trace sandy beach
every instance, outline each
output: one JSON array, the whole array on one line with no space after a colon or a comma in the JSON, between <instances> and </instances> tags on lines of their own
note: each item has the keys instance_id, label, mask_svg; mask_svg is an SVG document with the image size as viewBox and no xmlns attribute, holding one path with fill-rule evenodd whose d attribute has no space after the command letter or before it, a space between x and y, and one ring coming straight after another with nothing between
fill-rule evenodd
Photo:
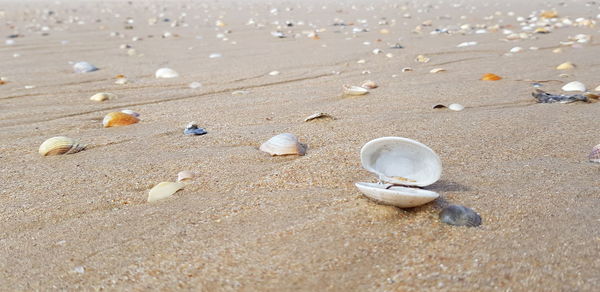
<instances>
[{"instance_id":1,"label":"sandy beach","mask_svg":"<svg viewBox=\"0 0 600 292\"><path fill-rule=\"evenodd\" d=\"M597 291L600 286L600 164L587 161L589 152L600 142L599 122L600 102L538 103L531 95L535 87L554 94L577 94L560 90L568 82L581 81L591 94L600 84L600 3L587 1L383 1L184 1L1 1L0 92L0 291L86 290L133 291L163 290L222 291ZM426 205L405 209L379 204L365 197L353 183L378 181L376 176L361 167L360 149L369 140L387 136L405 137L425 143L441 157L443 168L442 179L425 188L439 193L441 197ZM272 156L258 150L262 143L280 133L294 133L308 148L305 156ZM478 227L458 227L441 223L437 215L448 204L465 205L480 214L484 222ZM42 156L37 151L43 141L54 136L68 136L88 145L84 151L68 155ZM198 176L168 199L147 203L148 191L159 182L174 181L181 170L194 171ZM104 115L128 108L140 114L141 122L123 127L102 128ZM358 85L369 79L380 85L368 94L350 98L342 96L342 85ZM182 129L192 120L208 132L205 136L185 136ZM100 69L90 73L74 73L73 63L87 61ZM155 70L165 67L178 71L178 78L155 79ZM96 92L113 92L118 98L100 102L89 100ZM326 112L336 118L303 122L315 112ZM431 109L435 104L463 104L464 110ZM479 80L487 72L503 77L497 81ZM576 64L573 70L556 70L564 61ZM430 59L426 64L414 60L420 54ZM115 84L119 74L128 79L125 84Z\"/></svg>"}]
</instances>

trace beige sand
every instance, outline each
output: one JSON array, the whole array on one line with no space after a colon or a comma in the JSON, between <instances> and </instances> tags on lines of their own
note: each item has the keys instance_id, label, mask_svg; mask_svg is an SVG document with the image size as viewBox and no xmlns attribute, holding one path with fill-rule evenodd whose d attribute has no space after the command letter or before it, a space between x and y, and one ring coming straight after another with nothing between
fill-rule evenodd
<instances>
[{"instance_id":1,"label":"beige sand","mask_svg":"<svg viewBox=\"0 0 600 292\"><path fill-rule=\"evenodd\" d=\"M507 25L516 32L522 31L516 17L556 7L560 16L594 18L599 12L597 3L588 6L582 1L568 1L563 7L537 0L526 3L469 1L457 8L447 1L429 6L422 2L392 5L380 0L338 4L307 2L274 5L259 1L238 6L229 1L204 4L187 1L115 1L9 2L2 5L3 34L21 33L13 45L0 44L0 74L9 82L0 86L0 290L98 289L123 290L361 291L486 290L537 291L595 291L600 285L600 165L587 162L587 153L599 142L598 125L599 103L536 104L531 95L531 82L522 80L558 80L544 83L543 89L557 93L565 82L578 80L593 88L600 85L599 28L565 27L529 40L506 42L501 30L484 34L429 35L434 28L465 24ZM359 151L363 144L380 136L404 136L426 143L439 154L445 167L440 181L429 187L443 197L425 206L405 210L377 204L362 196L352 183L376 179L360 166ZM272 157L257 150L259 145L273 135L291 131L310 147L304 157ZM484 224L477 228L454 227L438 222L438 211L448 203L467 205L481 214ZM173 181L180 170L198 171L200 177L170 198L152 204L145 202L149 188L162 181ZM89 145L87 150L73 155L42 157L36 151L44 139L60 135L76 138ZM119 128L102 128L101 119L107 112L129 108L141 113L141 123ZM340 99L342 84L358 84L368 78L381 84L365 97ZM553 53L558 44L579 33L592 35L592 42ZM86 74L73 74L69 61L88 61L101 70ZM192 120L209 131L206 136L190 137L182 135L183 127ZM277 39L269 34L288 19L296 23L289 38ZM159 80L153 77L155 69L169 66L180 73L180 78ZM462 112L433 111L431 105L456 102L467 106ZM304 123L302 118L319 111L334 115L338 120ZM101 90L119 95L118 99L96 104L88 98ZM563 79L553 67L568 60L579 66ZM319 40L292 34L324 27ZM505 78L494 83L477 80L489 71ZM420 34L411 33L415 26L430 19L434 22ZM148 25L148 19L162 14L172 21ZM124 73L132 83L115 85L113 76ZM351 33L353 27L363 27L359 20L366 19L370 32ZM140 56L128 56L122 44L131 44ZM432 58L426 65L413 61L419 53ZM171 27L184 11L187 26ZM503 55L517 45L526 50L508 57ZM456 48L459 42L478 41L476 47ZM335 17L355 26L333 27ZM127 16L134 18L133 30L124 29ZM435 67L444 67L448 72L429 74ZM187 88L194 80L204 85L198 89ZM215 37L228 29L227 42ZM250 18L266 26L245 25ZM40 34L44 24L50 27L47 37ZM250 91L247 95L231 95L239 89ZM226 27L214 26L221 15ZM223 58L209 59L210 53L221 53ZM398 41L405 49L388 48ZM179 37L160 38L167 31ZM415 71L402 73L401 68L411 66ZM384 54L372 55L374 48L382 49ZM390 25L377 24L384 16ZM267 75L274 70L282 72L277 76ZM268 12L277 6L278 15Z\"/></svg>"}]
</instances>

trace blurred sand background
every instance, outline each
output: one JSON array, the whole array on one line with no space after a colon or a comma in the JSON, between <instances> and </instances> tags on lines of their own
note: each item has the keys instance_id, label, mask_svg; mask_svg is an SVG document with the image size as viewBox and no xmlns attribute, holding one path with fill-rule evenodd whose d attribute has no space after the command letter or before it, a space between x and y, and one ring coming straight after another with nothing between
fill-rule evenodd
<instances>
[{"instance_id":1,"label":"blurred sand background","mask_svg":"<svg viewBox=\"0 0 600 292\"><path fill-rule=\"evenodd\" d=\"M13 44L0 44L0 76L7 80L0 90L0 290L166 290L183 289L207 291L415 291L436 290L461 291L593 291L600 287L600 166L586 161L590 149L599 142L599 103L537 104L531 96L533 79L542 81L542 89L559 94L562 84L578 79L592 89L600 84L599 27L569 25L520 40L507 41L503 28L522 33L522 21L516 19L555 9L561 18L597 20L600 4L586 1L376 1L202 1L2 1L0 16L2 37L18 34ZM442 198L419 208L403 209L380 205L364 197L352 184L359 181L375 182L375 176L361 168L359 152L364 143L381 136L403 136L423 142L438 153L444 164L442 179L428 188L440 193ZM292 132L310 147L306 156L273 157L257 150L260 144L278 133ZM438 221L439 210L448 203L470 206L483 217L483 225L477 228L453 227ZM173 181L180 170L193 170L200 175L185 189L160 202L146 203L149 188L162 181ZM89 145L87 150L71 155L41 157L36 151L44 139L66 135ZM119 128L102 128L101 119L110 111L131 109L141 113L141 123ZM381 86L361 98L340 98L342 84L358 85L368 78ZM208 131L208 135L192 137L182 135L183 127L192 120ZM89 61L101 70L84 74L74 74L70 62ZM179 79L154 79L155 70L166 66L180 73ZM88 98L98 92L113 92L120 98L96 104ZM459 112L432 110L434 104L460 103L467 108ZM559 44L578 34L591 35L592 41L574 46ZM325 111L338 119L303 122L304 116ZM456 30L465 23L473 28L461 33L431 35L436 28ZM478 79L489 71L505 78L488 83ZM554 68L566 60L578 65L566 73ZM114 84L117 74L127 75L130 84ZM279 27L289 37L280 39L270 35ZM429 63L414 62L419 53L431 58ZM477 40L476 46L457 48L459 43ZM131 45L137 53L132 57L120 45ZM515 45L525 48L522 52L506 55ZM301 33L316 30L318 41ZM430 20L420 33L414 33L415 27ZM202 82L200 89L188 88L190 82ZM236 89L249 91L244 95L231 95ZM428 73L439 66L448 72ZM208 58L211 53L222 53L222 58ZM367 28L367 32L352 32L353 28ZM404 49L389 48L399 42ZM473 33L478 27L488 33ZM385 53L372 54L377 47Z\"/></svg>"}]
</instances>

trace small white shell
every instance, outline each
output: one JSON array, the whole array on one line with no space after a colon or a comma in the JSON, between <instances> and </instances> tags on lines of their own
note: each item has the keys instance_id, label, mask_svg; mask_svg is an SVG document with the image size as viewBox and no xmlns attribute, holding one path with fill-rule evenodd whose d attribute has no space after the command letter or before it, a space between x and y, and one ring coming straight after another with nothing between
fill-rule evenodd
<instances>
[{"instance_id":1,"label":"small white shell","mask_svg":"<svg viewBox=\"0 0 600 292\"><path fill-rule=\"evenodd\" d=\"M268 73L268 75L273 76L281 75L280 74L280 72L278 71L272 71Z\"/></svg>"},{"instance_id":2,"label":"small white shell","mask_svg":"<svg viewBox=\"0 0 600 292\"><path fill-rule=\"evenodd\" d=\"M117 97L118 96L112 93L100 92L90 97L90 100L99 102L107 100L116 99Z\"/></svg>"},{"instance_id":3,"label":"small white shell","mask_svg":"<svg viewBox=\"0 0 600 292\"><path fill-rule=\"evenodd\" d=\"M402 208L407 208L419 206L430 202L439 197L439 194L435 192L422 189L398 186L393 186L388 189L389 185L374 183L359 182L354 184L364 195L382 204L396 206Z\"/></svg>"},{"instance_id":4,"label":"small white shell","mask_svg":"<svg viewBox=\"0 0 600 292\"><path fill-rule=\"evenodd\" d=\"M593 90L597 91L600 91L600 85Z\"/></svg>"},{"instance_id":5,"label":"small white shell","mask_svg":"<svg viewBox=\"0 0 600 292\"><path fill-rule=\"evenodd\" d=\"M48 156L66 154L71 154L76 153L85 149L86 145L80 143L74 139L62 136L54 137L48 139L41 144L39 148L39 154L43 156Z\"/></svg>"},{"instance_id":6,"label":"small white shell","mask_svg":"<svg viewBox=\"0 0 600 292\"><path fill-rule=\"evenodd\" d=\"M378 87L378 84L375 82L371 80L367 80L362 83L361 87L368 89L373 89Z\"/></svg>"},{"instance_id":7,"label":"small white shell","mask_svg":"<svg viewBox=\"0 0 600 292\"><path fill-rule=\"evenodd\" d=\"M185 170L187 171L182 171L178 173L178 176L177 181L179 182L184 181L191 180L195 178L195 174L193 172L189 171Z\"/></svg>"},{"instance_id":8,"label":"small white shell","mask_svg":"<svg viewBox=\"0 0 600 292\"><path fill-rule=\"evenodd\" d=\"M81 61L83 62L78 62L73 65L73 69L75 73L85 73L92 72L98 70L98 68L91 64L87 62L85 62Z\"/></svg>"},{"instance_id":9,"label":"small white shell","mask_svg":"<svg viewBox=\"0 0 600 292\"><path fill-rule=\"evenodd\" d=\"M139 117L140 115L140 114L132 110L126 109L125 109L120 112L122 112L129 115L136 117Z\"/></svg>"},{"instance_id":10,"label":"small white shell","mask_svg":"<svg viewBox=\"0 0 600 292\"><path fill-rule=\"evenodd\" d=\"M179 76L179 74L175 71L173 69L167 68L159 68L155 73L155 78L175 78Z\"/></svg>"},{"instance_id":11,"label":"small white shell","mask_svg":"<svg viewBox=\"0 0 600 292\"><path fill-rule=\"evenodd\" d=\"M521 47L516 46L518 47L514 47L509 51L512 53L517 53L523 51L523 48Z\"/></svg>"},{"instance_id":12,"label":"small white shell","mask_svg":"<svg viewBox=\"0 0 600 292\"><path fill-rule=\"evenodd\" d=\"M561 64L556 67L557 70L568 70L576 68L574 67L576 66L572 63L570 62L566 62Z\"/></svg>"},{"instance_id":13,"label":"small white shell","mask_svg":"<svg viewBox=\"0 0 600 292\"><path fill-rule=\"evenodd\" d=\"M595 146L594 146L588 157L589 161L591 162L600 163L600 144L599 144Z\"/></svg>"},{"instance_id":14,"label":"small white shell","mask_svg":"<svg viewBox=\"0 0 600 292\"><path fill-rule=\"evenodd\" d=\"M352 86L344 85L343 87L343 91L344 95L351 96L357 96L364 95L368 93L369 93L368 89L362 87L356 86Z\"/></svg>"},{"instance_id":15,"label":"small white shell","mask_svg":"<svg viewBox=\"0 0 600 292\"><path fill-rule=\"evenodd\" d=\"M586 90L586 86L582 83L578 81L573 81L568 83L561 88L564 91L576 91L585 92Z\"/></svg>"},{"instance_id":16,"label":"small white shell","mask_svg":"<svg viewBox=\"0 0 600 292\"><path fill-rule=\"evenodd\" d=\"M304 155L306 151L306 147L300 143L295 135L288 133L284 133L275 136L270 139L262 144L259 149L264 152L266 152L273 156L288 155Z\"/></svg>"},{"instance_id":17,"label":"small white shell","mask_svg":"<svg viewBox=\"0 0 600 292\"><path fill-rule=\"evenodd\" d=\"M431 70L430 69L430 73L435 73L446 72L447 70L443 68L435 68Z\"/></svg>"},{"instance_id":18,"label":"small white shell","mask_svg":"<svg viewBox=\"0 0 600 292\"><path fill-rule=\"evenodd\" d=\"M304 121L306 122L317 119L331 119L335 120L336 118L326 113L318 112L319 113L315 113L305 118Z\"/></svg>"},{"instance_id":19,"label":"small white shell","mask_svg":"<svg viewBox=\"0 0 600 292\"><path fill-rule=\"evenodd\" d=\"M460 111L464 110L464 106L463 106L460 104L453 103L455 104L450 104L448 107L448 109L455 111Z\"/></svg>"},{"instance_id":20,"label":"small white shell","mask_svg":"<svg viewBox=\"0 0 600 292\"><path fill-rule=\"evenodd\" d=\"M149 191L149 195L147 201L152 202L166 198L172 195L176 192L181 189L185 186L184 184L179 182L175 183L176 182L161 182L155 186Z\"/></svg>"}]
</instances>

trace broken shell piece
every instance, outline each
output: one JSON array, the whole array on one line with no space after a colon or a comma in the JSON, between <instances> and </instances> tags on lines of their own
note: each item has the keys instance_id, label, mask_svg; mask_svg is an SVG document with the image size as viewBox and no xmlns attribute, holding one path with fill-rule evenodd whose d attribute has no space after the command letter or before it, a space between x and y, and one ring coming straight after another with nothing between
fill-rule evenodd
<instances>
[{"instance_id":1,"label":"broken shell piece","mask_svg":"<svg viewBox=\"0 0 600 292\"><path fill-rule=\"evenodd\" d=\"M367 80L362 83L361 87L368 89L373 89L378 87L378 84L373 81L369 80Z\"/></svg>"},{"instance_id":2,"label":"broken shell piece","mask_svg":"<svg viewBox=\"0 0 600 292\"><path fill-rule=\"evenodd\" d=\"M179 74L175 71L173 69L167 68L159 68L155 73L155 78L175 78L179 76Z\"/></svg>"},{"instance_id":3,"label":"broken shell piece","mask_svg":"<svg viewBox=\"0 0 600 292\"><path fill-rule=\"evenodd\" d=\"M98 68L91 64L87 62L85 62L81 61L83 62L78 62L73 65L73 69L75 73L85 73L92 72L98 70Z\"/></svg>"},{"instance_id":4,"label":"broken shell piece","mask_svg":"<svg viewBox=\"0 0 600 292\"><path fill-rule=\"evenodd\" d=\"M186 186L182 183L178 182L161 182L155 186L149 191L149 195L147 201L152 202L160 200L168 197L172 195L176 192Z\"/></svg>"},{"instance_id":5,"label":"broken shell piece","mask_svg":"<svg viewBox=\"0 0 600 292\"><path fill-rule=\"evenodd\" d=\"M132 110L126 109L124 110L121 111L121 112L135 117L139 117L140 115L140 114Z\"/></svg>"},{"instance_id":6,"label":"broken shell piece","mask_svg":"<svg viewBox=\"0 0 600 292\"><path fill-rule=\"evenodd\" d=\"M368 93L369 93L368 89L362 87L356 86L343 85L343 94L347 96L357 96L364 95Z\"/></svg>"},{"instance_id":7,"label":"broken shell piece","mask_svg":"<svg viewBox=\"0 0 600 292\"><path fill-rule=\"evenodd\" d=\"M592 162L596 163L600 163L600 143L592 148L592 150L588 157L589 161Z\"/></svg>"},{"instance_id":8,"label":"broken shell piece","mask_svg":"<svg viewBox=\"0 0 600 292\"><path fill-rule=\"evenodd\" d=\"M576 91L585 92L586 90L586 86L582 83L578 81L573 81L568 83L561 88L564 91Z\"/></svg>"},{"instance_id":9,"label":"broken shell piece","mask_svg":"<svg viewBox=\"0 0 600 292\"><path fill-rule=\"evenodd\" d=\"M475 227L481 225L482 221L480 215L471 209L464 206L456 205L449 205L442 210L439 215L441 222L451 225L458 226L462 226Z\"/></svg>"},{"instance_id":10,"label":"broken shell piece","mask_svg":"<svg viewBox=\"0 0 600 292\"><path fill-rule=\"evenodd\" d=\"M80 143L74 139L62 136L57 137L49 138L40 145L39 149L39 153L43 156L48 156L66 154L71 154L79 152L85 149L86 145Z\"/></svg>"},{"instance_id":11,"label":"broken shell piece","mask_svg":"<svg viewBox=\"0 0 600 292\"><path fill-rule=\"evenodd\" d=\"M178 173L178 177L177 180L178 182L185 181L189 181L195 178L195 174L193 172L189 171L185 170L187 171L182 171Z\"/></svg>"},{"instance_id":12,"label":"broken shell piece","mask_svg":"<svg viewBox=\"0 0 600 292\"><path fill-rule=\"evenodd\" d=\"M460 111L464 110L464 106L461 105L461 104L453 103L455 104L450 104L448 107L448 109L455 111Z\"/></svg>"},{"instance_id":13,"label":"broken shell piece","mask_svg":"<svg viewBox=\"0 0 600 292\"><path fill-rule=\"evenodd\" d=\"M576 68L574 67L576 66L572 63L570 62L566 62L561 64L556 67L557 70L568 70Z\"/></svg>"},{"instance_id":14,"label":"broken shell piece","mask_svg":"<svg viewBox=\"0 0 600 292\"><path fill-rule=\"evenodd\" d=\"M587 97L583 95L579 94L571 95L560 95L548 93L542 90L536 88L532 95L538 103L569 103L579 101L587 102L589 101Z\"/></svg>"},{"instance_id":15,"label":"broken shell piece","mask_svg":"<svg viewBox=\"0 0 600 292\"><path fill-rule=\"evenodd\" d=\"M99 102L107 100L116 99L117 97L117 95L110 93L103 92L95 94L91 98L90 96L90 100Z\"/></svg>"},{"instance_id":16,"label":"broken shell piece","mask_svg":"<svg viewBox=\"0 0 600 292\"><path fill-rule=\"evenodd\" d=\"M264 152L266 152L273 156L290 155L304 155L306 151L306 146L300 143L295 135L288 133L284 133L275 136L270 139L262 144L259 149Z\"/></svg>"},{"instance_id":17,"label":"broken shell piece","mask_svg":"<svg viewBox=\"0 0 600 292\"><path fill-rule=\"evenodd\" d=\"M306 122L317 119L331 119L335 120L336 118L326 113L322 113L321 112L310 115L303 120Z\"/></svg>"},{"instance_id":18,"label":"broken shell piece","mask_svg":"<svg viewBox=\"0 0 600 292\"><path fill-rule=\"evenodd\" d=\"M426 63L430 61L430 58L426 57L423 55L419 55L414 59L418 62L422 63Z\"/></svg>"},{"instance_id":19,"label":"broken shell piece","mask_svg":"<svg viewBox=\"0 0 600 292\"><path fill-rule=\"evenodd\" d=\"M481 80L488 81L495 81L503 79L499 76L491 73L487 73L482 76Z\"/></svg>"},{"instance_id":20,"label":"broken shell piece","mask_svg":"<svg viewBox=\"0 0 600 292\"><path fill-rule=\"evenodd\" d=\"M439 194L435 192L422 189L398 186L375 183L358 182L354 184L365 196L377 202L382 204L396 206L402 208L409 208L419 206L430 202L439 197Z\"/></svg>"},{"instance_id":21,"label":"broken shell piece","mask_svg":"<svg viewBox=\"0 0 600 292\"><path fill-rule=\"evenodd\" d=\"M410 67L405 67L400 71L405 72L409 72L414 70Z\"/></svg>"},{"instance_id":22,"label":"broken shell piece","mask_svg":"<svg viewBox=\"0 0 600 292\"><path fill-rule=\"evenodd\" d=\"M436 73L445 72L448 70L441 68L435 68L431 70L430 69L430 73Z\"/></svg>"},{"instance_id":23,"label":"broken shell piece","mask_svg":"<svg viewBox=\"0 0 600 292\"><path fill-rule=\"evenodd\" d=\"M436 109L443 109L448 107L442 104L437 104L435 105L431 108Z\"/></svg>"},{"instance_id":24,"label":"broken shell piece","mask_svg":"<svg viewBox=\"0 0 600 292\"><path fill-rule=\"evenodd\" d=\"M121 112L111 112L104 117L103 122L103 126L106 128L111 127L124 126L136 123L140 121L138 117Z\"/></svg>"},{"instance_id":25,"label":"broken shell piece","mask_svg":"<svg viewBox=\"0 0 600 292\"><path fill-rule=\"evenodd\" d=\"M207 131L205 129L201 128L199 128L195 122L190 122L186 127L184 130L184 134L187 135L202 135L207 134Z\"/></svg>"}]
</instances>

